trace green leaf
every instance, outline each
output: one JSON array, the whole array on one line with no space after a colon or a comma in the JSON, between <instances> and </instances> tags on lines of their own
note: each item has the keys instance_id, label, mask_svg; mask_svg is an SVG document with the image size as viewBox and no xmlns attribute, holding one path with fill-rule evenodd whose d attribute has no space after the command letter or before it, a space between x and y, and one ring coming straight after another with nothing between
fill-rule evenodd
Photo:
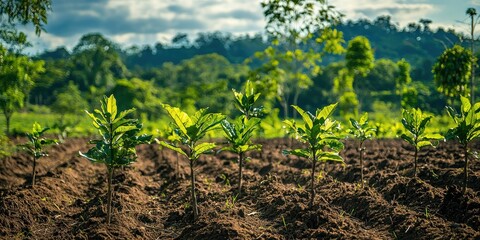
<instances>
[{"instance_id":1,"label":"green leaf","mask_svg":"<svg viewBox=\"0 0 480 240\"><path fill-rule=\"evenodd\" d=\"M302 116L303 120L308 127L308 129L311 129L313 125L312 119L310 115L305 111L299 107L294 105L291 106Z\"/></svg>"},{"instance_id":2,"label":"green leaf","mask_svg":"<svg viewBox=\"0 0 480 240\"><path fill-rule=\"evenodd\" d=\"M320 118L326 119L330 117L332 115L338 104L339 103L336 103L329 105L323 108L318 112L318 109L317 112L316 119L322 119Z\"/></svg>"},{"instance_id":3,"label":"green leaf","mask_svg":"<svg viewBox=\"0 0 480 240\"><path fill-rule=\"evenodd\" d=\"M204 153L213 149L216 145L213 143L202 143L194 147L193 152L194 152L193 154L194 156L198 156Z\"/></svg>"},{"instance_id":4,"label":"green leaf","mask_svg":"<svg viewBox=\"0 0 480 240\"><path fill-rule=\"evenodd\" d=\"M306 159L311 159L311 154L308 150L302 149L295 149L293 150L284 150L283 149L282 154L287 155L294 155L299 157L308 158Z\"/></svg>"},{"instance_id":5,"label":"green leaf","mask_svg":"<svg viewBox=\"0 0 480 240\"><path fill-rule=\"evenodd\" d=\"M183 155L188 157L188 156L181 148L177 147L170 143L168 143L164 141L162 141L156 140L159 145L160 143L160 145L170 149Z\"/></svg>"},{"instance_id":6,"label":"green leaf","mask_svg":"<svg viewBox=\"0 0 480 240\"><path fill-rule=\"evenodd\" d=\"M436 133L429 133L422 136L422 137L426 139L433 140L443 140L444 138L445 137L440 134Z\"/></svg>"},{"instance_id":7,"label":"green leaf","mask_svg":"<svg viewBox=\"0 0 480 240\"><path fill-rule=\"evenodd\" d=\"M187 128L193 124L191 118L184 112L183 112L178 108L169 106L168 104L162 104L163 108L167 111L168 115L171 117L175 124L180 130L184 135L188 135Z\"/></svg>"},{"instance_id":8,"label":"green leaf","mask_svg":"<svg viewBox=\"0 0 480 240\"><path fill-rule=\"evenodd\" d=\"M413 146L417 145L415 143L415 142L412 137L409 136L405 134L402 134L401 137L403 139Z\"/></svg>"},{"instance_id":9,"label":"green leaf","mask_svg":"<svg viewBox=\"0 0 480 240\"><path fill-rule=\"evenodd\" d=\"M117 107L116 100L113 94L108 98L107 103L107 112L110 113L110 121L113 121L116 117L117 111Z\"/></svg>"},{"instance_id":10,"label":"green leaf","mask_svg":"<svg viewBox=\"0 0 480 240\"><path fill-rule=\"evenodd\" d=\"M317 155L317 161L324 162L328 161L341 162L343 163L344 161L342 157L337 153L327 152L319 152Z\"/></svg>"},{"instance_id":11,"label":"green leaf","mask_svg":"<svg viewBox=\"0 0 480 240\"><path fill-rule=\"evenodd\" d=\"M466 114L471 108L471 104L468 98L464 97L465 96L460 96L461 100L461 107L462 111L466 116Z\"/></svg>"},{"instance_id":12,"label":"green leaf","mask_svg":"<svg viewBox=\"0 0 480 240\"><path fill-rule=\"evenodd\" d=\"M433 146L433 144L429 141L419 141L417 144L417 149L420 149L426 146Z\"/></svg>"}]
</instances>

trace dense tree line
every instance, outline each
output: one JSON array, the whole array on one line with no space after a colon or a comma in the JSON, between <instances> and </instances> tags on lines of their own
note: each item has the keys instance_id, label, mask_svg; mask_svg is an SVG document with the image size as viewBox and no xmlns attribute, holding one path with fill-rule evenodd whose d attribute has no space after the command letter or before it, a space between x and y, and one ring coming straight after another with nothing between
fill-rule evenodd
<instances>
[{"instance_id":1,"label":"dense tree line","mask_svg":"<svg viewBox=\"0 0 480 240\"><path fill-rule=\"evenodd\" d=\"M85 34L71 52L63 47L43 53L34 58L45 61L45 73L37 79L28 99L31 104L49 105L54 104L63 89L78 89L82 98L94 107L100 97L105 94L115 93L124 96L119 102L120 109L135 107L147 118L158 117L160 102L167 101L190 111L209 106L212 111L230 113L233 107L225 103L232 100L228 93L231 88L240 89L247 78L263 83L257 86L263 94L264 105L273 108L287 109L288 105L293 103L308 110L328 103L340 101L340 108L344 107L343 112L372 111L378 103L391 103L399 108L406 104L437 113L442 111L446 101L442 95L436 94L437 88L433 80L432 68L437 58L446 48L453 47L454 43L462 44L463 37L451 30L429 28L430 21L423 19L404 28L392 23L389 16L382 16L372 21L364 20L340 22L333 31L319 33L318 28L311 39L293 40L293 48L281 43L272 46L267 38L261 35L235 37L229 34L217 32L199 34L193 41L187 34L178 33L169 44L158 43L153 46L134 46L124 49L98 33ZM321 42L322 36L330 36L347 50L323 51L312 47L312 41ZM253 73L264 66L272 81L256 79ZM298 79L293 85L278 86L280 78ZM369 54L361 52L364 44L368 44ZM397 83L403 74L405 85ZM292 98L295 102L281 102L286 98ZM343 84L343 89L338 89L338 84ZM270 64L264 65L267 57ZM280 69L275 64L284 65ZM336 51L337 55L327 53ZM273 68L277 71L275 76Z\"/></svg>"}]
</instances>

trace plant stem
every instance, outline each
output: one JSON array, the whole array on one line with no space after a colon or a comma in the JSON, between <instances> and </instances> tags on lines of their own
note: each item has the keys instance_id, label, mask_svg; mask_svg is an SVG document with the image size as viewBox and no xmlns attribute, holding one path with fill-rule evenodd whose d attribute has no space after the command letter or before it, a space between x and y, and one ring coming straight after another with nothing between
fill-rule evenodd
<instances>
[{"instance_id":1,"label":"plant stem","mask_svg":"<svg viewBox=\"0 0 480 240\"><path fill-rule=\"evenodd\" d=\"M198 217L198 213L197 200L195 192L195 178L193 165L194 161L192 160L190 160L190 167L191 185L191 202L193 209L193 221L195 221Z\"/></svg>"},{"instance_id":2,"label":"plant stem","mask_svg":"<svg viewBox=\"0 0 480 240\"><path fill-rule=\"evenodd\" d=\"M464 154L465 160L464 169L464 173L463 190L463 194L465 194L467 189L468 177L468 144L465 144L464 147Z\"/></svg>"},{"instance_id":3,"label":"plant stem","mask_svg":"<svg viewBox=\"0 0 480 240\"><path fill-rule=\"evenodd\" d=\"M242 171L243 163L243 154L245 153L241 152L239 154L239 181L238 192L238 196L240 196L242 189L242 181L243 175Z\"/></svg>"},{"instance_id":4,"label":"plant stem","mask_svg":"<svg viewBox=\"0 0 480 240\"><path fill-rule=\"evenodd\" d=\"M179 177L179 156L178 152L174 152L176 153L176 166L175 175L178 180Z\"/></svg>"},{"instance_id":5,"label":"plant stem","mask_svg":"<svg viewBox=\"0 0 480 240\"><path fill-rule=\"evenodd\" d=\"M316 161L316 153L315 149L312 150L313 154L312 165L311 182L311 196L309 205L311 209L313 206L315 195L315 188L314 190L315 184L314 186L315 181L315 177Z\"/></svg>"},{"instance_id":6,"label":"plant stem","mask_svg":"<svg viewBox=\"0 0 480 240\"><path fill-rule=\"evenodd\" d=\"M415 147L414 160L414 176L416 179L417 175L417 163L418 151L417 147Z\"/></svg>"},{"instance_id":7,"label":"plant stem","mask_svg":"<svg viewBox=\"0 0 480 240\"><path fill-rule=\"evenodd\" d=\"M112 198L113 192L112 187L113 169L110 167L108 167L108 175L107 182L108 187L107 194L107 220L107 224L110 224L111 220L111 210Z\"/></svg>"},{"instance_id":8,"label":"plant stem","mask_svg":"<svg viewBox=\"0 0 480 240\"><path fill-rule=\"evenodd\" d=\"M361 186L363 190L364 187L364 172L363 155L363 150L364 152L363 145L363 140L360 144L360 156L361 178Z\"/></svg>"},{"instance_id":9,"label":"plant stem","mask_svg":"<svg viewBox=\"0 0 480 240\"><path fill-rule=\"evenodd\" d=\"M33 163L32 176L32 189L35 185L36 171L36 161L37 159L34 155L33 159Z\"/></svg>"}]
</instances>

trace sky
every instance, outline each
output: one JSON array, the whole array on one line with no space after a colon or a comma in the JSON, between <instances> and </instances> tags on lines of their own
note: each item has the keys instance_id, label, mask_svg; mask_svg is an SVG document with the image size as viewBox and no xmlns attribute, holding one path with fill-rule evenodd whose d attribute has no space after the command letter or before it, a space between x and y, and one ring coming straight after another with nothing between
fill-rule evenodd
<instances>
[{"instance_id":1,"label":"sky","mask_svg":"<svg viewBox=\"0 0 480 240\"><path fill-rule=\"evenodd\" d=\"M200 32L212 32L217 31L228 32L234 35L255 34L263 31L265 23L259 0L109 0L52 0L52 11L48 17L48 23L40 37L34 35L31 28L27 28L27 32L33 45L27 52L34 54L42 52L46 49L54 49L60 46L65 46L70 49L77 44L81 36L87 33L98 32L125 48L133 45L142 46L147 44L152 45L158 42L169 43L172 37L178 33L186 33L193 38ZM345 14L345 19L356 20L360 18L366 18L372 20L381 15L390 15L393 22L403 27L412 22L418 22L422 18L433 20L432 27L453 28L457 31L468 31L468 18L465 12L468 7L475 7L480 14L480 0L328 0L329 4L333 5L340 11Z\"/></svg>"}]
</instances>

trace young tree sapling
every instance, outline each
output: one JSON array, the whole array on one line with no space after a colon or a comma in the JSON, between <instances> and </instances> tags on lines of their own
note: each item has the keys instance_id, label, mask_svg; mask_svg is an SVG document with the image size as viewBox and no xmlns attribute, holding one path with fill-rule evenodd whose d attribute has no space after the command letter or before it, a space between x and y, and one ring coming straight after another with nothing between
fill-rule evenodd
<instances>
[{"instance_id":1,"label":"young tree sapling","mask_svg":"<svg viewBox=\"0 0 480 240\"><path fill-rule=\"evenodd\" d=\"M234 89L232 89L235 99L234 99L236 108L243 114L239 118L234 121L229 121L226 119L221 122L221 125L225 133L229 146L222 148L222 150L226 150L238 154L239 169L238 180L239 178L238 189L238 195L241 195L243 173L242 171L245 153L252 150L257 150L261 149L261 145L256 144L252 144L250 140L256 127L259 125L260 121L259 116L262 115L262 111L263 107L254 107L254 106L260 95L260 93L255 93L254 89L250 81L247 81L245 88L245 93L238 92Z\"/></svg>"},{"instance_id":2,"label":"young tree sapling","mask_svg":"<svg viewBox=\"0 0 480 240\"><path fill-rule=\"evenodd\" d=\"M112 94L109 98L105 96L101 103L101 109L97 109L92 113L86 111L88 115L93 121L93 125L99 132L102 138L100 139L91 140L90 143L96 145L84 153L80 152L80 155L95 163L103 163L107 168L107 182L108 186L107 195L107 215L106 220L109 225L111 221L111 210L113 190L112 187L112 181L114 170L119 167L126 166L135 161L137 157L135 146L144 143L149 143L151 139L151 135L138 135L143 125L136 119L129 119L125 117L129 114L136 110L134 108L123 111L117 114L117 106L115 97Z\"/></svg>"},{"instance_id":3,"label":"young tree sapling","mask_svg":"<svg viewBox=\"0 0 480 240\"><path fill-rule=\"evenodd\" d=\"M56 144L58 140L49 139L42 136L50 128L42 128L41 125L35 122L31 133L26 133L27 138L29 139L29 143L19 145L28 151L33 158L32 181L31 183L33 188L35 186L36 172L36 163L39 158L49 155L43 148L47 145Z\"/></svg>"},{"instance_id":4,"label":"young tree sapling","mask_svg":"<svg viewBox=\"0 0 480 240\"><path fill-rule=\"evenodd\" d=\"M478 158L477 154L471 151L469 147L469 143L475 139L479 138L480 134L480 102L476 103L472 106L468 98L461 96L461 110L459 114L451 107L447 105L447 111L449 115L455 122L456 126L450 129L447 133L446 138L451 139L457 140L462 146L464 151L464 169L463 190L464 195L467 189L468 175L468 162L469 156L476 158Z\"/></svg>"},{"instance_id":5,"label":"young tree sapling","mask_svg":"<svg viewBox=\"0 0 480 240\"><path fill-rule=\"evenodd\" d=\"M194 167L196 162L200 156L202 154L212 150L217 145L207 142L199 143L208 132L216 128L225 117L224 115L217 113L206 113L207 109L200 109L191 117L186 113L175 107L172 107L166 103L162 105L173 121L175 133L180 137L182 144L188 149L186 151L172 143L157 140L158 143L185 156L189 159L191 187L191 205L193 208L193 222L197 219L199 214L197 204L197 200L195 192L195 180Z\"/></svg>"},{"instance_id":6,"label":"young tree sapling","mask_svg":"<svg viewBox=\"0 0 480 240\"><path fill-rule=\"evenodd\" d=\"M417 171L418 151L422 148L426 146L436 146L433 144L439 142L432 142L432 140L437 141L445 138L443 136L437 133L426 133L425 131L427 126L432 118L432 116L425 116L420 109L413 109L409 110L403 109L402 112L403 117L401 122L409 134L402 134L401 137L415 148L414 159L414 177L418 176L417 175Z\"/></svg>"},{"instance_id":7,"label":"young tree sapling","mask_svg":"<svg viewBox=\"0 0 480 240\"><path fill-rule=\"evenodd\" d=\"M298 127L295 121L285 120L284 123L292 130L296 133L297 139L307 144L307 147L293 150L283 150L283 154L290 154L305 158L312 161L311 178L310 201L309 206L312 207L314 202L315 194L315 174L317 161L322 162L331 161L344 163L343 158L338 153L344 146L339 137L334 132L338 125L335 121L330 118L338 103L336 103L317 110L315 115L305 111L297 106L292 106L302 117L304 124Z\"/></svg>"},{"instance_id":8,"label":"young tree sapling","mask_svg":"<svg viewBox=\"0 0 480 240\"><path fill-rule=\"evenodd\" d=\"M363 160L363 156L365 149L363 145L366 140L371 139L374 137L376 129L372 127L368 124L368 113L364 113L358 121L352 118L350 118L350 122L352 126L352 128L348 130L353 136L359 140L359 146L358 150L360 155L360 159L361 179L361 187L364 188L364 172L363 174L364 167Z\"/></svg>"}]
</instances>

